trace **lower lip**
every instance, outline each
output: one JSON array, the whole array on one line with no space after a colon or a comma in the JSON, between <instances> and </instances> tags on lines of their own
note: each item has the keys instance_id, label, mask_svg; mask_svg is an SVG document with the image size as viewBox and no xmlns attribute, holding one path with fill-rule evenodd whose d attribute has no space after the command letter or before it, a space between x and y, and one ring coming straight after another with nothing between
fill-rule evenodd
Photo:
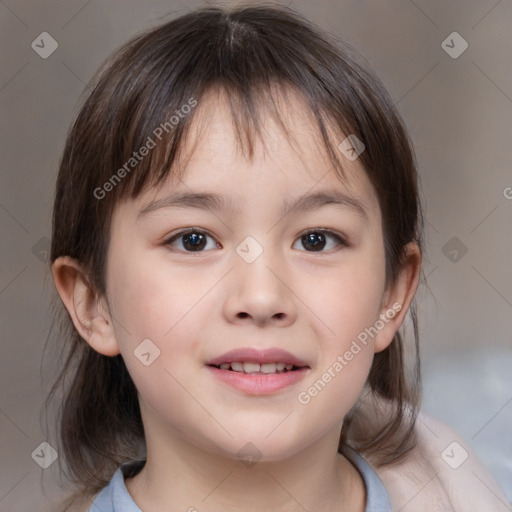
<instances>
[{"instance_id":1,"label":"lower lip","mask_svg":"<svg viewBox=\"0 0 512 512\"><path fill-rule=\"evenodd\" d=\"M230 370L224 370L211 366L205 366L216 378L247 394L256 395L268 395L276 392L295 384L304 378L310 368L303 368L278 374L247 374Z\"/></svg>"}]
</instances>

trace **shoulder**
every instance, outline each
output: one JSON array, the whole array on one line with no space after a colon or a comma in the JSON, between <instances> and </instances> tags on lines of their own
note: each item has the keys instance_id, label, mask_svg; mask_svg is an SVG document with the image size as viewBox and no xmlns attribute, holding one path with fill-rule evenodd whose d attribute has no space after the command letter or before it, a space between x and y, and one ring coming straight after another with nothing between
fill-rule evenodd
<instances>
[{"instance_id":1,"label":"shoulder","mask_svg":"<svg viewBox=\"0 0 512 512\"><path fill-rule=\"evenodd\" d=\"M451 428L439 420L420 412L416 424L418 439L417 445L404 461L398 464L374 469L388 490L393 509L404 511L427 510L433 512L497 512L508 509L508 501L489 473L465 441Z\"/></svg>"}]
</instances>

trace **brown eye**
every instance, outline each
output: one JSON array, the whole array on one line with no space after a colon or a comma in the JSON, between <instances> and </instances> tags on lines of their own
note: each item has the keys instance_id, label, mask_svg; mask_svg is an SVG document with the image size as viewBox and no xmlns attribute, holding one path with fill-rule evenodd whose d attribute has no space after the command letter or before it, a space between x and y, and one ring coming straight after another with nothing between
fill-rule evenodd
<instances>
[{"instance_id":1,"label":"brown eye","mask_svg":"<svg viewBox=\"0 0 512 512\"><path fill-rule=\"evenodd\" d=\"M316 229L317 230L311 230L301 236L300 241L303 247L306 248L307 252L321 252L325 249L326 245L331 245L327 249L333 248L333 244L328 244L328 239L334 240L334 246L347 246L347 243L338 235L332 231Z\"/></svg>"},{"instance_id":2,"label":"brown eye","mask_svg":"<svg viewBox=\"0 0 512 512\"><path fill-rule=\"evenodd\" d=\"M190 230L179 232L166 241L165 244L171 246L176 242L180 243L181 247L177 249L186 252L204 252L204 250L208 245L208 238L214 239L207 233L197 229L190 229ZM216 243L210 244L210 248L221 248L220 244Z\"/></svg>"}]
</instances>

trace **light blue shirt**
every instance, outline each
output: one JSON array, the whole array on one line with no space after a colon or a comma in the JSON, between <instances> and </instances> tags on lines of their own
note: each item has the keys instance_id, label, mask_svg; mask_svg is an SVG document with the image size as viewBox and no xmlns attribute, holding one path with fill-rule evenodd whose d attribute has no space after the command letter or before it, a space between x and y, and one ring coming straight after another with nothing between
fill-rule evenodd
<instances>
[{"instance_id":1,"label":"light blue shirt","mask_svg":"<svg viewBox=\"0 0 512 512\"><path fill-rule=\"evenodd\" d=\"M88 512L143 512L134 502L125 485L124 478L134 476L141 470L145 463L145 459L136 459L120 466L114 474L110 482L97 496ZM356 452L348 449L346 455L360 472L365 483L367 499L365 512L392 512L388 494L384 486L378 476L365 460Z\"/></svg>"}]
</instances>

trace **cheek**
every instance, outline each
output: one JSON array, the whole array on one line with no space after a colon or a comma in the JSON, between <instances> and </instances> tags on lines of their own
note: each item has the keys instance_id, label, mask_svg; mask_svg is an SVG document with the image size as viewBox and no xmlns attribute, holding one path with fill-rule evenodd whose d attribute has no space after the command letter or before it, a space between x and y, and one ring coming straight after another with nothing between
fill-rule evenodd
<instances>
[{"instance_id":1,"label":"cheek","mask_svg":"<svg viewBox=\"0 0 512 512\"><path fill-rule=\"evenodd\" d=\"M187 320L195 306L207 289L207 284L192 273L188 274L166 262L161 253L145 251L144 255L131 254L129 258L118 259L119 265L112 269L110 277L110 294L113 299L112 308L119 323L123 323L123 328L116 330L120 343L131 346L148 337L163 350L170 338L176 338L176 334ZM115 261L115 252L111 258Z\"/></svg>"},{"instance_id":2,"label":"cheek","mask_svg":"<svg viewBox=\"0 0 512 512\"><path fill-rule=\"evenodd\" d=\"M298 409L303 409L304 417L309 418L311 422L325 428L325 425L333 425L341 421L358 399L365 384L373 359L373 352L370 347L361 345L357 350L356 354L350 351L350 347L335 356L326 364L318 370L304 386L297 397ZM350 361L346 356L350 354ZM319 423L318 418L323 418Z\"/></svg>"},{"instance_id":3,"label":"cheek","mask_svg":"<svg viewBox=\"0 0 512 512\"><path fill-rule=\"evenodd\" d=\"M340 350L366 328L372 325L379 317L384 284L384 263L371 260L363 262L364 254L360 258L355 254L353 260L348 262L337 269L329 269L329 273L314 279L319 284L314 287L308 286L305 302L307 306L317 317L318 333L319 339L325 340L331 348L329 352L332 356L332 350Z\"/></svg>"},{"instance_id":4,"label":"cheek","mask_svg":"<svg viewBox=\"0 0 512 512\"><path fill-rule=\"evenodd\" d=\"M334 290L340 298L331 312L330 325L334 332L330 337L323 340L318 364L311 376L303 385L297 397L298 408L303 408L304 417L310 422L313 429L328 425L333 425L341 421L357 401L364 387L373 361L374 353L373 338L370 329L376 321L380 296L375 293L371 300L361 292L349 294L333 286Z\"/></svg>"},{"instance_id":5,"label":"cheek","mask_svg":"<svg viewBox=\"0 0 512 512\"><path fill-rule=\"evenodd\" d=\"M194 365L204 336L202 323L214 306L206 295L219 279L216 275L205 275L192 266L188 268L173 266L168 260L164 251L133 250L128 257L122 258L118 256L122 251L114 249L112 253L112 261L119 261L118 265L113 265L109 278L109 294L112 298L111 308L115 316L116 333L122 354L127 366L135 371L134 380L140 375L143 379L148 372L140 372L140 362L137 356L141 343L145 343L147 347L158 355L151 367L164 369L174 374L184 374L187 378L190 372L188 366Z\"/></svg>"},{"instance_id":6,"label":"cheek","mask_svg":"<svg viewBox=\"0 0 512 512\"><path fill-rule=\"evenodd\" d=\"M338 269L334 270L316 292L309 295L311 309L317 312L321 320L318 324L323 336L318 336L322 343L318 366L303 387L302 392L297 398L298 403L307 408L312 418L322 415L327 423L334 423L341 420L357 400L364 386L373 361L374 351L373 343L375 331L372 330L379 318L381 301L384 285L384 256L379 260L379 247L374 247L376 256L370 257L360 252Z\"/></svg>"},{"instance_id":7,"label":"cheek","mask_svg":"<svg viewBox=\"0 0 512 512\"><path fill-rule=\"evenodd\" d=\"M160 422L189 438L191 434L188 430L191 424L199 425L205 422L204 411L190 396L197 386L194 377L199 369L197 355L201 338L197 318L197 314L204 314L203 305L200 299L208 288L208 284L191 274L190 279L171 267L146 259L144 266L134 258L112 273L112 296L116 297L115 306L116 315L124 327L116 326L116 333L124 362L138 392L141 409L145 408L147 416L156 424Z\"/></svg>"}]
</instances>

